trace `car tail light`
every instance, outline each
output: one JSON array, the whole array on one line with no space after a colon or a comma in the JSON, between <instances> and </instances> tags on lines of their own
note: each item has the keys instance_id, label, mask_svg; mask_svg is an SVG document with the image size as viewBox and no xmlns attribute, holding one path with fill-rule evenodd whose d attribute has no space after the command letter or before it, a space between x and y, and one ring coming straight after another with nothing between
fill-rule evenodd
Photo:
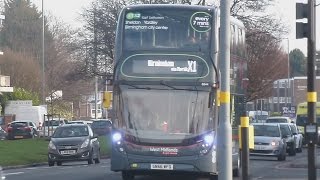
<instances>
[{"instance_id":1,"label":"car tail light","mask_svg":"<svg viewBox=\"0 0 320 180\"><path fill-rule=\"evenodd\" d=\"M8 132L10 132L12 129L12 127L7 127L6 130Z\"/></svg>"},{"instance_id":2,"label":"car tail light","mask_svg":"<svg viewBox=\"0 0 320 180\"><path fill-rule=\"evenodd\" d=\"M28 131L31 131L31 129L32 128L28 127L23 128Z\"/></svg>"}]
</instances>

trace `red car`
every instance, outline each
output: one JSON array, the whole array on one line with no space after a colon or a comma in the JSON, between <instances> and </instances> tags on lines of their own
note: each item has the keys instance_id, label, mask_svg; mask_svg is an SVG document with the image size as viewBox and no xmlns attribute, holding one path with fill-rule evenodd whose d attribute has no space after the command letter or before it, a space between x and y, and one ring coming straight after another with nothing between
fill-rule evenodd
<instances>
[{"instance_id":1,"label":"red car","mask_svg":"<svg viewBox=\"0 0 320 180\"><path fill-rule=\"evenodd\" d=\"M33 122L29 121L12 121L7 128L7 138L10 139L18 139L29 138L33 138L37 136L38 136L37 128L35 124Z\"/></svg>"},{"instance_id":2,"label":"red car","mask_svg":"<svg viewBox=\"0 0 320 180\"><path fill-rule=\"evenodd\" d=\"M91 125L92 130L93 128L93 132L99 136L106 135L110 133L112 129L112 122L110 120L106 119L101 119L97 120L94 120L92 124Z\"/></svg>"}]
</instances>

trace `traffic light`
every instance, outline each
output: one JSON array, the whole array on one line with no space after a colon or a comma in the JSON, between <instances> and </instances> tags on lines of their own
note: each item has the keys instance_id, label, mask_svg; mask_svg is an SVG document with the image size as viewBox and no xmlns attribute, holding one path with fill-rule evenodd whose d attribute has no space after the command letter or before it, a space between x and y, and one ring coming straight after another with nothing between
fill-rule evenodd
<instances>
[{"instance_id":1,"label":"traffic light","mask_svg":"<svg viewBox=\"0 0 320 180\"><path fill-rule=\"evenodd\" d=\"M111 106L112 92L105 91L104 93L103 91L103 107L106 108L110 108Z\"/></svg>"},{"instance_id":2,"label":"traffic light","mask_svg":"<svg viewBox=\"0 0 320 180\"><path fill-rule=\"evenodd\" d=\"M296 39L308 38L308 21L307 23L303 22L296 22ZM296 3L296 18L297 20L301 20L307 18L308 20L308 4L300 3Z\"/></svg>"}]
</instances>

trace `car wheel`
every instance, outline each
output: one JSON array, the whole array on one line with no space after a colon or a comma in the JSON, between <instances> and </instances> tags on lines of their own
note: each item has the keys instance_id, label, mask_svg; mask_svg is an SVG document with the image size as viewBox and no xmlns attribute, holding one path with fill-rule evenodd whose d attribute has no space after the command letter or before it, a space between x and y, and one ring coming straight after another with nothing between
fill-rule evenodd
<instances>
[{"instance_id":1,"label":"car wheel","mask_svg":"<svg viewBox=\"0 0 320 180\"><path fill-rule=\"evenodd\" d=\"M298 150L297 148L297 152L300 153L302 152L302 145L303 147L302 142L300 139Z\"/></svg>"},{"instance_id":2,"label":"car wheel","mask_svg":"<svg viewBox=\"0 0 320 180\"><path fill-rule=\"evenodd\" d=\"M293 146L291 146L288 154L291 156L295 156L296 154L296 150L294 144L291 145Z\"/></svg>"},{"instance_id":3,"label":"car wheel","mask_svg":"<svg viewBox=\"0 0 320 180\"><path fill-rule=\"evenodd\" d=\"M210 174L209 177L210 180L218 180L218 175L214 175Z\"/></svg>"},{"instance_id":4,"label":"car wheel","mask_svg":"<svg viewBox=\"0 0 320 180\"><path fill-rule=\"evenodd\" d=\"M97 158L95 160L95 164L96 164L100 163L100 149L97 153Z\"/></svg>"},{"instance_id":5,"label":"car wheel","mask_svg":"<svg viewBox=\"0 0 320 180\"><path fill-rule=\"evenodd\" d=\"M54 161L48 161L48 165L51 167L52 166L54 166Z\"/></svg>"},{"instance_id":6,"label":"car wheel","mask_svg":"<svg viewBox=\"0 0 320 180\"><path fill-rule=\"evenodd\" d=\"M277 161L285 161L286 159L286 152L284 149L283 152L280 154L279 155L277 159L279 160Z\"/></svg>"},{"instance_id":7,"label":"car wheel","mask_svg":"<svg viewBox=\"0 0 320 180\"><path fill-rule=\"evenodd\" d=\"M122 179L125 180L133 180L134 178L134 174L132 172L126 171L122 171Z\"/></svg>"},{"instance_id":8,"label":"car wheel","mask_svg":"<svg viewBox=\"0 0 320 180\"><path fill-rule=\"evenodd\" d=\"M89 164L93 164L93 153L92 150L89 154L88 164L91 165Z\"/></svg>"},{"instance_id":9,"label":"car wheel","mask_svg":"<svg viewBox=\"0 0 320 180\"><path fill-rule=\"evenodd\" d=\"M233 170L233 177L239 177L240 165L240 156L238 156L237 165L238 166L234 169Z\"/></svg>"},{"instance_id":10,"label":"car wheel","mask_svg":"<svg viewBox=\"0 0 320 180\"><path fill-rule=\"evenodd\" d=\"M61 160L60 162L59 160L57 163L57 166L61 166L62 164Z\"/></svg>"}]
</instances>

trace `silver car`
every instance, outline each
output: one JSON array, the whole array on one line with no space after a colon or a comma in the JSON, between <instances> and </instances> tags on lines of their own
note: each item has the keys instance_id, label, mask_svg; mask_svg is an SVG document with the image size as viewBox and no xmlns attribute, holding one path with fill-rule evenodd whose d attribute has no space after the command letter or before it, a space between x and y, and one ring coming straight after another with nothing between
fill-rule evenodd
<instances>
[{"instance_id":1,"label":"silver car","mask_svg":"<svg viewBox=\"0 0 320 180\"><path fill-rule=\"evenodd\" d=\"M297 127L296 124L291 123L290 126L292 132L295 137L296 152L300 153L302 152L303 140L303 136L302 134Z\"/></svg>"},{"instance_id":2,"label":"silver car","mask_svg":"<svg viewBox=\"0 0 320 180\"><path fill-rule=\"evenodd\" d=\"M254 149L250 150L250 156L262 156L277 157L278 161L282 161L286 159L286 152L287 146L285 138L283 137L280 129L280 125L276 123L253 123L254 131Z\"/></svg>"},{"instance_id":3,"label":"silver car","mask_svg":"<svg viewBox=\"0 0 320 180\"><path fill-rule=\"evenodd\" d=\"M0 165L0 180L5 180L5 178L4 174L2 170L2 167Z\"/></svg>"},{"instance_id":4,"label":"silver car","mask_svg":"<svg viewBox=\"0 0 320 180\"><path fill-rule=\"evenodd\" d=\"M296 138L293 134L291 130L290 125L292 123L278 123L280 124L280 128L282 135L286 140L287 148L287 153L291 156L295 156L296 154Z\"/></svg>"}]
</instances>

